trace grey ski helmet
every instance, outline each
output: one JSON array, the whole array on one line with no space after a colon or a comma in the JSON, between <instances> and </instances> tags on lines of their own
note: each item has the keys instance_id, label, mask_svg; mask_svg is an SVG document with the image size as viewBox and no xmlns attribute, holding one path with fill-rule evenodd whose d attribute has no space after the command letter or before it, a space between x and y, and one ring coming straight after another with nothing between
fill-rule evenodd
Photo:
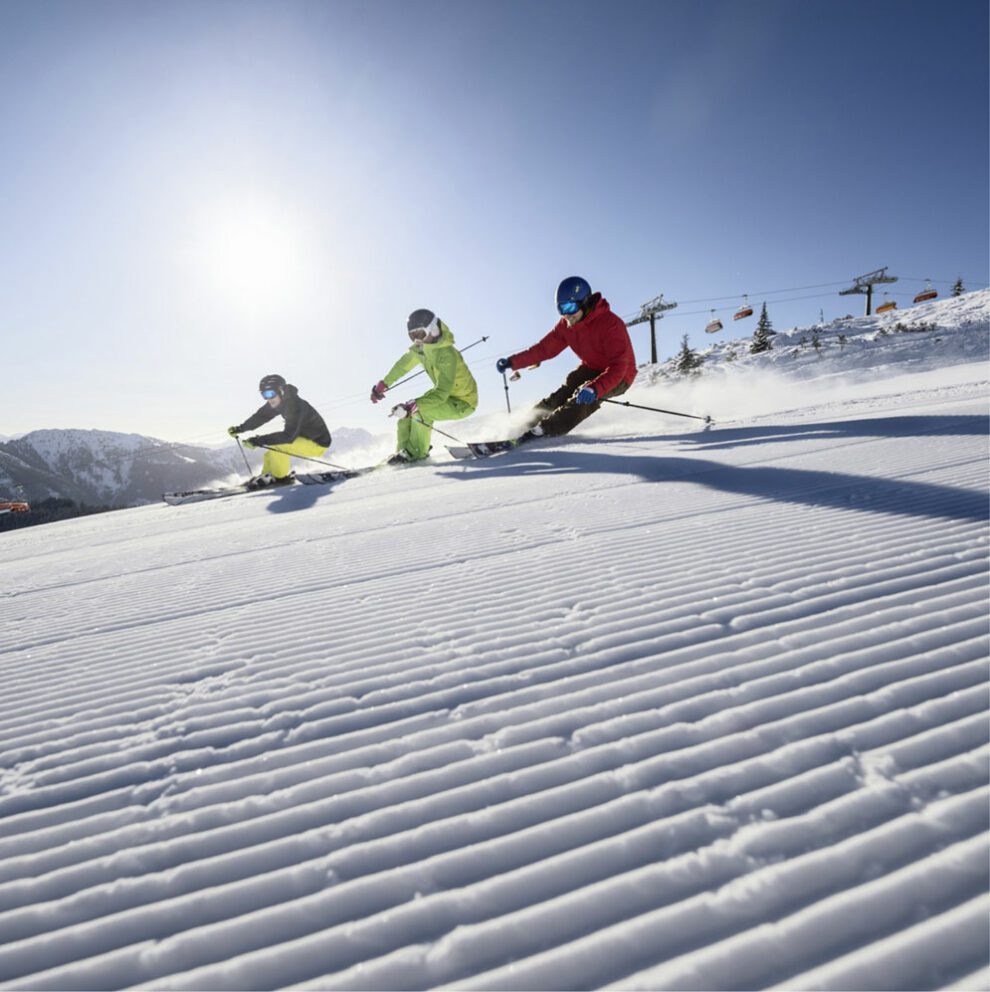
<instances>
[{"instance_id":1,"label":"grey ski helmet","mask_svg":"<svg viewBox=\"0 0 990 992\"><path fill-rule=\"evenodd\" d=\"M271 392L275 395L282 397L286 385L286 381L281 375L275 374L270 374L263 377L259 384L259 390L263 396L267 392ZM272 398L266 396L265 398Z\"/></svg>"}]
</instances>

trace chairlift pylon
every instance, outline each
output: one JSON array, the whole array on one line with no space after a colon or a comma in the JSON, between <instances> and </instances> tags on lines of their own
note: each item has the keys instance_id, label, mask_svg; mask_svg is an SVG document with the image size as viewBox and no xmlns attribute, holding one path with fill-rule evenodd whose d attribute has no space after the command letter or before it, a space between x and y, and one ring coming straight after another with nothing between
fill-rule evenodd
<instances>
[{"instance_id":1,"label":"chairlift pylon","mask_svg":"<svg viewBox=\"0 0 990 992\"><path fill-rule=\"evenodd\" d=\"M705 333L715 333L723 329L723 325L720 319L715 316L715 309L712 307L711 312L712 318L705 328Z\"/></svg>"},{"instance_id":2,"label":"chairlift pylon","mask_svg":"<svg viewBox=\"0 0 990 992\"><path fill-rule=\"evenodd\" d=\"M743 302L739 309L733 314L733 320L739 320L753 315L753 309L748 300L748 294L744 294Z\"/></svg>"},{"instance_id":3,"label":"chairlift pylon","mask_svg":"<svg viewBox=\"0 0 990 992\"><path fill-rule=\"evenodd\" d=\"M917 304L935 299L938 297L938 292L932 287L931 280L927 278L925 289L918 293L914 298L913 303Z\"/></svg>"}]
</instances>

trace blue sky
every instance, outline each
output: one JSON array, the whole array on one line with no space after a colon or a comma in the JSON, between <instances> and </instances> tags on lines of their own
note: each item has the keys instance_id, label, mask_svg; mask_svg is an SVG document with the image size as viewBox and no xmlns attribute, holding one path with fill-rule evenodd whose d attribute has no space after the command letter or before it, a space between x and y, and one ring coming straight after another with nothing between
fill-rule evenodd
<instances>
[{"instance_id":1,"label":"blue sky","mask_svg":"<svg viewBox=\"0 0 990 992\"><path fill-rule=\"evenodd\" d=\"M974 289L988 282L988 18L986 2L913 3L908 0L670 0L601 2L417 0L332 2L0 0L0 319L5 375L0 435L50 427L100 428L210 444L255 407L260 375L280 371L322 410L329 424L390 431L385 412L367 403L367 391L406 347L405 316L423 305L439 312L463 345L491 336L470 352L485 413L505 404L494 359L533 344L554 322L552 291L564 275L582 274L626 317L659 292L681 304L661 325L661 352L673 352L685 332L701 347L710 306L732 308L744 292L782 328L861 310L863 298L834 295L854 276L885 265L902 281L889 288L903 306L930 276L944 294L958 275ZM517 407L559 383L573 363L564 355L513 388ZM640 361L649 359L648 327L631 330Z\"/></svg>"}]
</instances>

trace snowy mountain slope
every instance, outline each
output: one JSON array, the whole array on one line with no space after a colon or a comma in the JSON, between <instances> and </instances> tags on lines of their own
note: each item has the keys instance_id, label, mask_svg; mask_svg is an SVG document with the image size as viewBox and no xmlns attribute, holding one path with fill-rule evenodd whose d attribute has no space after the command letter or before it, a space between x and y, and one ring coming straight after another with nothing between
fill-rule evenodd
<instances>
[{"instance_id":1,"label":"snowy mountain slope","mask_svg":"<svg viewBox=\"0 0 990 992\"><path fill-rule=\"evenodd\" d=\"M141 435L91 430L61 429L34 431L0 446L0 495L38 500L54 495L93 505L130 506L158 500L163 491L217 485L233 475L243 479L246 457L256 470L262 462L259 452L243 453L229 441L219 448L166 442ZM334 455L380 449L382 440L361 429L341 428L334 433Z\"/></svg>"},{"instance_id":2,"label":"snowy mountain slope","mask_svg":"<svg viewBox=\"0 0 990 992\"><path fill-rule=\"evenodd\" d=\"M170 444L141 435L92 430L61 429L33 431L15 440L0 444L0 492L13 493L28 499L41 499L51 496L61 496L92 505L127 506L158 499L163 489L209 485L238 471L240 457L236 449L219 451L191 445Z\"/></svg>"},{"instance_id":3,"label":"snowy mountain slope","mask_svg":"<svg viewBox=\"0 0 990 992\"><path fill-rule=\"evenodd\" d=\"M772 350L754 355L748 352L757 319L751 318L736 324L731 322L715 338L705 337L703 375L742 369L777 370L797 380L873 380L896 369L900 373L931 370L988 359L990 349L990 290L982 290L872 316L840 318L814 327L776 328ZM670 374L677 359L660 364L656 372Z\"/></svg>"},{"instance_id":4,"label":"snowy mountain slope","mask_svg":"<svg viewBox=\"0 0 990 992\"><path fill-rule=\"evenodd\" d=\"M834 403L806 386L786 412L697 432L646 412L602 411L585 434L483 461L384 471L330 488L307 487L183 507L152 506L9 534L0 545L0 975L4 988L599 988L979 988L988 985L987 368L979 364L859 386ZM667 390L638 390L638 398L664 405Z\"/></svg>"}]
</instances>

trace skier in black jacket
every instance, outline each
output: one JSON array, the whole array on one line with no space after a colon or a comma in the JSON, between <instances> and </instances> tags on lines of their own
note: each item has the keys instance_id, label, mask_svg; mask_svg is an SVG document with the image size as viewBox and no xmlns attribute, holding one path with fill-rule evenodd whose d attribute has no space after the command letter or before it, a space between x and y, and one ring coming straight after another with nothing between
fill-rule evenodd
<instances>
[{"instance_id":1,"label":"skier in black jacket","mask_svg":"<svg viewBox=\"0 0 990 992\"><path fill-rule=\"evenodd\" d=\"M243 443L248 449L263 445L266 449L261 473L248 481L247 487L252 489L292 483L295 475L290 471L290 455L298 455L316 458L322 456L331 445L331 435L322 417L308 402L299 397L297 387L287 383L281 375L273 374L263 377L258 387L266 403L242 423L228 428L228 433L235 437L241 433L253 430L279 416L283 417L285 425L282 431L246 438Z\"/></svg>"}]
</instances>

